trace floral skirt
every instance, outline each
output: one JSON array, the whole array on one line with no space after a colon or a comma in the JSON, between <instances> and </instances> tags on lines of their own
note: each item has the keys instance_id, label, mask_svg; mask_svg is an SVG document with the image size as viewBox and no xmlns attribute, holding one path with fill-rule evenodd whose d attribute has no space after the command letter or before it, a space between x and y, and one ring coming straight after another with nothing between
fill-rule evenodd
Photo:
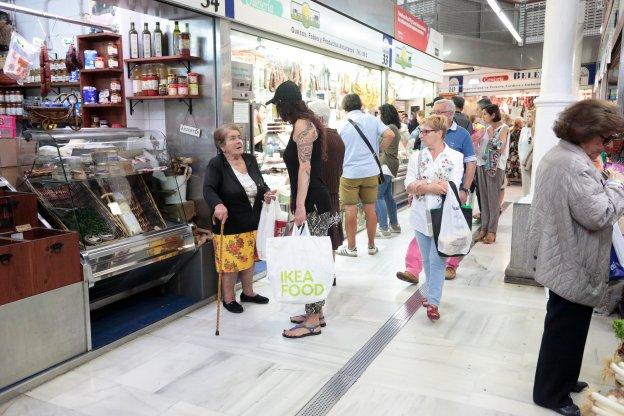
<instances>
[{"instance_id":1,"label":"floral skirt","mask_svg":"<svg viewBox=\"0 0 624 416\"><path fill-rule=\"evenodd\" d=\"M220 258L221 251L220 249L221 239L220 235L215 234L213 240L215 252L215 263L217 272L233 273L246 270L254 266L254 262L257 258L256 247L256 239L257 231L252 231L244 233L223 236L223 259Z\"/></svg>"}]
</instances>

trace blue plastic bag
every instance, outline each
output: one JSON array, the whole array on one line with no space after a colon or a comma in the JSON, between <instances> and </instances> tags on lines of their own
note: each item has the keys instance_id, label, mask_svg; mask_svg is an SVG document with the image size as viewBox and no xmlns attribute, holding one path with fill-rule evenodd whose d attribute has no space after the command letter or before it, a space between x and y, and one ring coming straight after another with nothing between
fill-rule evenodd
<instances>
[{"instance_id":1,"label":"blue plastic bag","mask_svg":"<svg viewBox=\"0 0 624 416\"><path fill-rule=\"evenodd\" d=\"M624 278L624 267L620 263L617 255L612 245L611 252L610 261L609 280L612 281L622 279Z\"/></svg>"}]
</instances>

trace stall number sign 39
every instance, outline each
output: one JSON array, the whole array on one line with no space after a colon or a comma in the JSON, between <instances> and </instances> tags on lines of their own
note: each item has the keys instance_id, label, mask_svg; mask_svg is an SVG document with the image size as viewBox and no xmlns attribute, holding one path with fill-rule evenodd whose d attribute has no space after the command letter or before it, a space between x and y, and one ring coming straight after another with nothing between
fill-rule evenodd
<instances>
[{"instance_id":1,"label":"stall number sign 39","mask_svg":"<svg viewBox=\"0 0 624 416\"><path fill-rule=\"evenodd\" d=\"M181 126L180 124L180 133L186 134L197 137L200 137L201 133L201 129L199 128L194 127L182 124Z\"/></svg>"},{"instance_id":2,"label":"stall number sign 39","mask_svg":"<svg viewBox=\"0 0 624 416\"><path fill-rule=\"evenodd\" d=\"M218 11L220 4L219 0L206 0L200 4L203 7L209 9L210 7L214 7L214 11L215 13L218 12Z\"/></svg>"}]
</instances>

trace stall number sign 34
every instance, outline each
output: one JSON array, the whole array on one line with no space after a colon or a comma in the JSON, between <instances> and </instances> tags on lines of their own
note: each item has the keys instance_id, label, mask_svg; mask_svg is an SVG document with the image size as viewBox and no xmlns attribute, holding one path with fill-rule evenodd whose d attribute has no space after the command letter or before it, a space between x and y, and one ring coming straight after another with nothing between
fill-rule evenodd
<instances>
[{"instance_id":1,"label":"stall number sign 34","mask_svg":"<svg viewBox=\"0 0 624 416\"><path fill-rule=\"evenodd\" d=\"M220 4L219 0L206 0L199 4L203 7L208 9L212 6L214 7L214 11L215 13L218 12L218 11Z\"/></svg>"}]
</instances>

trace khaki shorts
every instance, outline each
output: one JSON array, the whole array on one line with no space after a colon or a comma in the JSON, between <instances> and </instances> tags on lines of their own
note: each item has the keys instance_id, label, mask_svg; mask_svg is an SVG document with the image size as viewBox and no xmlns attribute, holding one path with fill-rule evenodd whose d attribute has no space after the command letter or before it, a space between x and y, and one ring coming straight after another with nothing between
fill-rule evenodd
<instances>
[{"instance_id":1,"label":"khaki shorts","mask_svg":"<svg viewBox=\"0 0 624 416\"><path fill-rule=\"evenodd\" d=\"M357 179L348 179L341 176L339 193L342 206L353 205L357 205L360 201L364 204L372 204L376 203L378 190L378 176L374 176L370 177Z\"/></svg>"}]
</instances>

